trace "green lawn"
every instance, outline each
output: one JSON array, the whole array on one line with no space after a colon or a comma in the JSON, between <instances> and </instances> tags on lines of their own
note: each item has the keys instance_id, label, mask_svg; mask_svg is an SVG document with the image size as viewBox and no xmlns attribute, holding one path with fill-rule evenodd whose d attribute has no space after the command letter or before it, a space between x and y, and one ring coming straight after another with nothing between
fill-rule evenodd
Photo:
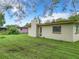
<instances>
[{"instance_id":1,"label":"green lawn","mask_svg":"<svg viewBox=\"0 0 79 59\"><path fill-rule=\"evenodd\" d=\"M51 40L52 39L48 40L50 39L40 38L33 38L28 36L24 34L25 35L0 35L0 59L79 59L79 42L72 43L59 41Z\"/></svg>"}]
</instances>

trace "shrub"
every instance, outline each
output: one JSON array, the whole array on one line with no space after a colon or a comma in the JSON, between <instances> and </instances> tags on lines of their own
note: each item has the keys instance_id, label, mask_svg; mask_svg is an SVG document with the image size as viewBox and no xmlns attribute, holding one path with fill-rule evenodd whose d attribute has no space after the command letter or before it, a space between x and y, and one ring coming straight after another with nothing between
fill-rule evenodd
<instances>
[{"instance_id":1,"label":"shrub","mask_svg":"<svg viewBox=\"0 0 79 59\"><path fill-rule=\"evenodd\" d=\"M19 34L19 30L18 30L17 26L13 25L9 25L11 26L7 26L7 30L6 33L9 34Z\"/></svg>"}]
</instances>

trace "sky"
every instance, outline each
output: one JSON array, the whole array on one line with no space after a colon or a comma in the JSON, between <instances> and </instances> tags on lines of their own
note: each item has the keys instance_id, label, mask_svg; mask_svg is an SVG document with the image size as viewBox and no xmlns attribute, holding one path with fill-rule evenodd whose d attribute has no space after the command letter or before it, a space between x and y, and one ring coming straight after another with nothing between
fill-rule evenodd
<instances>
[{"instance_id":1,"label":"sky","mask_svg":"<svg viewBox=\"0 0 79 59\"><path fill-rule=\"evenodd\" d=\"M57 19L57 18L68 18L72 14L69 12L69 10L66 10L66 12L63 12L61 10L63 6L63 4L61 3L57 5L61 6L55 9L55 10L51 16L48 15L50 11L47 11L47 13L45 14L46 15L46 17L43 17L44 9L46 8L44 6L45 3L47 5L50 6L51 3L51 0L45 0L45 2L43 3L42 2L38 2L38 3L35 9L36 9L36 12L32 12L32 11L30 11L30 9L28 9L28 11L26 9L25 12L29 12L27 13L29 16L26 15L26 17L25 18L20 20L19 22L15 20L16 19L16 17L13 17L11 19L10 14L13 14L11 13L13 11L13 12L17 11L17 9L15 8L12 9L12 10L9 10L9 13L8 13L8 11L3 12L5 13L5 21L6 21L6 24L4 25L5 26L5 25L13 25L15 24L20 26L24 26L26 23L30 23L32 19L33 20L35 16L36 17L36 16L40 16L40 18L42 20L42 22L45 22L46 20L49 20L52 21L53 18L52 16L54 16L54 19ZM70 1L68 6L67 9L74 9L70 6ZM64 3L70 0L66 0L66 1L61 0ZM28 0L30 2L30 0ZM20 0L23 1L23 0ZM42 1L42 0L39 1ZM16 6L16 5L13 5ZM26 1L26 0L25 1ZM11 11L11 12L10 12ZM10 14L9 14L10 13Z\"/></svg>"}]
</instances>

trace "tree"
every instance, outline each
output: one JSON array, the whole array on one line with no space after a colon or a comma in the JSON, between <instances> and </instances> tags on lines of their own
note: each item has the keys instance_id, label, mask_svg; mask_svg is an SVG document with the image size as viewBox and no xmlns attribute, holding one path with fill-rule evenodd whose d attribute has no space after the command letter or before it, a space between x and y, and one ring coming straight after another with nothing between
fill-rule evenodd
<instances>
[{"instance_id":1,"label":"tree","mask_svg":"<svg viewBox=\"0 0 79 59\"><path fill-rule=\"evenodd\" d=\"M79 7L79 0L63 0L64 2L62 4L62 10L65 11L73 13L71 14L73 15L77 15L77 13L79 10L78 5Z\"/></svg>"},{"instance_id":2,"label":"tree","mask_svg":"<svg viewBox=\"0 0 79 59\"><path fill-rule=\"evenodd\" d=\"M75 16L70 16L69 19L71 21L79 21L79 15L73 15Z\"/></svg>"},{"instance_id":3,"label":"tree","mask_svg":"<svg viewBox=\"0 0 79 59\"><path fill-rule=\"evenodd\" d=\"M6 26L7 28L7 34L19 34L18 26L14 25L10 25Z\"/></svg>"},{"instance_id":4,"label":"tree","mask_svg":"<svg viewBox=\"0 0 79 59\"><path fill-rule=\"evenodd\" d=\"M0 15L0 26L4 26L2 25L5 24L4 16L1 12Z\"/></svg>"},{"instance_id":5,"label":"tree","mask_svg":"<svg viewBox=\"0 0 79 59\"><path fill-rule=\"evenodd\" d=\"M51 21L50 20L46 20L45 24L46 23L50 23Z\"/></svg>"},{"instance_id":6,"label":"tree","mask_svg":"<svg viewBox=\"0 0 79 59\"><path fill-rule=\"evenodd\" d=\"M78 22L79 20L79 15L75 15L71 16L67 19L58 18L56 22Z\"/></svg>"},{"instance_id":7,"label":"tree","mask_svg":"<svg viewBox=\"0 0 79 59\"><path fill-rule=\"evenodd\" d=\"M55 20L57 21L55 22L65 22L66 20L67 19L59 18Z\"/></svg>"},{"instance_id":8,"label":"tree","mask_svg":"<svg viewBox=\"0 0 79 59\"><path fill-rule=\"evenodd\" d=\"M57 8L62 7L62 10L65 11L66 10L68 11L69 10L70 12L74 12L75 14L77 14L77 12L78 11L76 7L79 5L79 0L63 0L61 1L61 0L50 0L51 2L49 4L45 3L47 0L0 0L0 2L2 2L2 3L0 3L0 11L3 13L4 13L4 11L8 11L9 12L10 10L12 10L12 9L16 9L13 11L13 14L11 16L16 16L18 20L19 19L19 20L25 18L26 16L29 16L29 14L31 14L32 12L36 12L37 10L36 10L37 8L40 4L43 4L43 7L44 7L43 15L45 15L49 11L49 17L51 15L54 13L54 9L56 11L55 9ZM69 5L71 6L71 9L68 8ZM30 10L29 12L28 10ZM8 10L9 10L9 11ZM28 11L28 12L27 11Z\"/></svg>"},{"instance_id":9,"label":"tree","mask_svg":"<svg viewBox=\"0 0 79 59\"><path fill-rule=\"evenodd\" d=\"M59 0L51 0L51 3L47 5L47 4L43 3L43 2L46 2L46 0L31 0L29 1L29 0L0 0L1 3L0 3L0 8L2 9L0 10L2 13L4 13L4 11L8 11L9 12L11 9L14 9L14 8L18 10L13 11L13 15L10 16L17 16L18 17L18 19L22 19L27 16L26 15L28 16L30 13L26 12L27 10L29 10L29 9L32 10L32 11L29 12L35 12L37 8L36 7L38 7L38 5L40 5L40 3L44 4L44 6L45 8L44 8L45 10L44 10L45 13L44 14L47 12L47 10L50 10L50 13L53 12L54 7L56 6L56 4L59 2ZM9 10L9 11L8 10Z\"/></svg>"}]
</instances>

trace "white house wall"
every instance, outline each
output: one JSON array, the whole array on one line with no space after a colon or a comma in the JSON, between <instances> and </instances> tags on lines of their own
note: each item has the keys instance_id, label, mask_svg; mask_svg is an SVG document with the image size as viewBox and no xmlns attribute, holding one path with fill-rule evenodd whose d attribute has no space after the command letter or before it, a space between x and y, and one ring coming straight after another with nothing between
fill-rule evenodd
<instances>
[{"instance_id":1,"label":"white house wall","mask_svg":"<svg viewBox=\"0 0 79 59\"><path fill-rule=\"evenodd\" d=\"M32 20L31 25L32 26L28 28L28 32L30 36L35 37L37 37L37 24L39 24L39 21L35 20Z\"/></svg>"},{"instance_id":2,"label":"white house wall","mask_svg":"<svg viewBox=\"0 0 79 59\"><path fill-rule=\"evenodd\" d=\"M32 33L31 28L30 26L28 29L28 35L31 36L32 36L31 33Z\"/></svg>"},{"instance_id":3,"label":"white house wall","mask_svg":"<svg viewBox=\"0 0 79 59\"><path fill-rule=\"evenodd\" d=\"M37 36L36 31L36 26L32 24L32 26L28 28L28 33L30 34L27 34L33 37L36 37Z\"/></svg>"},{"instance_id":4,"label":"white house wall","mask_svg":"<svg viewBox=\"0 0 79 59\"><path fill-rule=\"evenodd\" d=\"M74 41L79 41L79 34L76 34L76 25L73 25L73 41L76 42Z\"/></svg>"},{"instance_id":5,"label":"white house wall","mask_svg":"<svg viewBox=\"0 0 79 59\"><path fill-rule=\"evenodd\" d=\"M54 39L59 40L67 41L71 41L72 43L73 39L73 25L61 25L61 34L56 34L52 32L52 30L53 26L42 26L42 37Z\"/></svg>"}]
</instances>

